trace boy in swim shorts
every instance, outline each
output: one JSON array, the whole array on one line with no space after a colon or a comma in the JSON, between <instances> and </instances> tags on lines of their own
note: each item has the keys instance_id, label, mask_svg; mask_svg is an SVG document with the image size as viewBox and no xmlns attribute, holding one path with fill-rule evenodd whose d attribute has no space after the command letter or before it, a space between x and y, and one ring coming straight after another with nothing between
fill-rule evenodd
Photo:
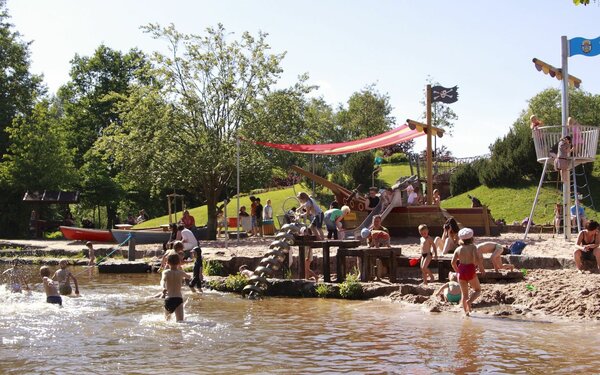
<instances>
[{"instance_id":1,"label":"boy in swim shorts","mask_svg":"<svg viewBox=\"0 0 600 375\"><path fill-rule=\"evenodd\" d=\"M51 279L59 283L59 291L61 295L72 295L72 288L70 284L70 280L72 279L74 283L75 287L75 294L79 295L78 283L77 280L71 272L67 269L68 263L68 259L61 259L59 263L59 268Z\"/></svg>"},{"instance_id":2,"label":"boy in swim shorts","mask_svg":"<svg viewBox=\"0 0 600 375\"><path fill-rule=\"evenodd\" d=\"M192 255L195 259L193 269L193 274L192 272L193 277L189 284L192 291L196 292L195 286L199 288L199 293L202 293L202 282L203 278L202 267L202 254L201 249L198 245L191 250Z\"/></svg>"},{"instance_id":3,"label":"boy in swim shorts","mask_svg":"<svg viewBox=\"0 0 600 375\"><path fill-rule=\"evenodd\" d=\"M432 271L428 268L433 256L437 259L437 248L433 240L429 235L428 228L426 224L421 224L418 228L419 233L421 236L420 241L421 251L421 255L420 266L422 274L423 280L423 284L427 286L428 279L433 282L435 280Z\"/></svg>"},{"instance_id":4,"label":"boy in swim shorts","mask_svg":"<svg viewBox=\"0 0 600 375\"><path fill-rule=\"evenodd\" d=\"M40 274L42 278L43 283L45 292L47 297L45 302L52 304L57 304L62 307L62 299L58 292L56 285L50 277L50 269L46 266L42 266L40 269Z\"/></svg>"},{"instance_id":5,"label":"boy in swim shorts","mask_svg":"<svg viewBox=\"0 0 600 375\"><path fill-rule=\"evenodd\" d=\"M167 296L164 301L165 315L166 320L170 320L171 314L175 313L176 321L180 322L184 320L184 309L181 289L183 282L189 280L189 276L183 271L179 269L179 266L181 261L180 256L176 253L169 255L167 259L168 268L162 272L161 287L167 291Z\"/></svg>"},{"instance_id":6,"label":"boy in swim shorts","mask_svg":"<svg viewBox=\"0 0 600 375\"><path fill-rule=\"evenodd\" d=\"M473 242L473 237L474 233L472 229L468 228L463 228L458 233L460 246L455 250L451 263L452 267L457 274L462 296L461 301L466 316L470 315L472 302L478 298L481 293L481 287L476 272L477 266L483 276L485 272L481 256ZM469 287L473 289L473 293L469 296Z\"/></svg>"}]
</instances>

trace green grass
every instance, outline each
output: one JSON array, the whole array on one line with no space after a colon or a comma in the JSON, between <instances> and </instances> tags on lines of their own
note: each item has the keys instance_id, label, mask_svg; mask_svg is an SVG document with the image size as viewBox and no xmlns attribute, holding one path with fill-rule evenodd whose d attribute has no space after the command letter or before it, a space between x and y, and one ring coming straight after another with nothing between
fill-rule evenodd
<instances>
[{"instance_id":1,"label":"green grass","mask_svg":"<svg viewBox=\"0 0 600 375\"><path fill-rule=\"evenodd\" d=\"M395 183L398 178L402 177L411 176L410 166L407 162L406 163L394 164L382 164L382 170L377 178L377 180L384 182L385 185L391 186Z\"/></svg>"},{"instance_id":2,"label":"green grass","mask_svg":"<svg viewBox=\"0 0 600 375\"><path fill-rule=\"evenodd\" d=\"M271 199L274 213L274 216L283 214L283 204L286 199L291 197L295 197L298 192L303 191L309 191L309 189L299 184L292 187L255 194L254 195L261 199L261 204L265 207L267 199ZM207 221L207 205L188 209L193 217L194 216L197 226L205 225ZM137 229L157 227L161 225L169 223L168 215L163 216L151 219L134 227ZM237 217L237 199L233 197L227 206L227 217ZM241 194L240 201L240 206L246 206L248 213L250 210L250 204L249 195ZM177 216L178 221L182 216L182 212L178 212ZM278 225L277 219L274 219L276 227ZM288 209L289 204L287 204Z\"/></svg>"}]
</instances>

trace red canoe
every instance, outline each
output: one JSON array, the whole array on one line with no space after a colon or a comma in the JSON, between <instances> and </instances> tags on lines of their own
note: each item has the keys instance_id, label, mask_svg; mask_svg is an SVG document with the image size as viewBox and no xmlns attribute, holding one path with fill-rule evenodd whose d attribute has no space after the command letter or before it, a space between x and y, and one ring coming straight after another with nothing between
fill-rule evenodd
<instances>
[{"instance_id":1,"label":"red canoe","mask_svg":"<svg viewBox=\"0 0 600 375\"><path fill-rule=\"evenodd\" d=\"M114 243L115 241L112 234L109 230L93 229L74 227L64 226L60 226L60 230L65 238L71 240L90 241L101 242Z\"/></svg>"}]
</instances>

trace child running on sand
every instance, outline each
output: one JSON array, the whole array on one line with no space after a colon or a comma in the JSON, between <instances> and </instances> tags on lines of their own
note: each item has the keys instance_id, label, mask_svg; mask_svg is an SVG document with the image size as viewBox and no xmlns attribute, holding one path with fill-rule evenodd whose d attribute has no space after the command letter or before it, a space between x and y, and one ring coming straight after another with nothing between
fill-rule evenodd
<instances>
[{"instance_id":1,"label":"child running on sand","mask_svg":"<svg viewBox=\"0 0 600 375\"><path fill-rule=\"evenodd\" d=\"M433 240L429 235L428 228L426 224L422 224L418 226L418 230L421 236L420 240L421 252L421 257L420 266L422 274L423 280L423 284L427 286L428 280L434 282L434 276L430 269L428 268L433 256L436 259L437 259L437 249L435 244ZM433 255L432 254L432 248L433 250Z\"/></svg>"},{"instance_id":2,"label":"child running on sand","mask_svg":"<svg viewBox=\"0 0 600 375\"><path fill-rule=\"evenodd\" d=\"M23 284L25 286L25 290L29 291L30 289L21 270L18 266L19 266L19 259L15 258L13 261L13 267L6 270L1 274L4 276L8 276L9 280L9 284L7 286L12 293L21 293Z\"/></svg>"},{"instance_id":3,"label":"child running on sand","mask_svg":"<svg viewBox=\"0 0 600 375\"><path fill-rule=\"evenodd\" d=\"M202 267L202 254L201 249L198 245L191 250L191 254L195 259L193 269L193 277L189 284L192 291L196 291L195 287L199 288L198 292L202 294L202 282L203 278Z\"/></svg>"},{"instance_id":4,"label":"child running on sand","mask_svg":"<svg viewBox=\"0 0 600 375\"><path fill-rule=\"evenodd\" d=\"M501 257L505 249L501 244L494 242L486 242L476 245L480 256L482 257L484 253L491 253L491 260L494 268L496 272L502 269L510 270L510 271L514 270L514 266L511 264L502 264L502 259Z\"/></svg>"},{"instance_id":5,"label":"child running on sand","mask_svg":"<svg viewBox=\"0 0 600 375\"><path fill-rule=\"evenodd\" d=\"M56 285L50 277L51 270L46 266L42 266L40 269L40 275L42 278L43 283L45 292L47 297L45 302L52 304L57 304L62 307L62 299L58 292Z\"/></svg>"},{"instance_id":6,"label":"child running on sand","mask_svg":"<svg viewBox=\"0 0 600 375\"><path fill-rule=\"evenodd\" d=\"M59 290L61 295L72 295L72 288L70 284L70 280L73 280L75 287L75 294L79 296L79 291L77 279L75 277L67 268L68 264L68 259L61 259L59 263L59 268L51 278L59 283Z\"/></svg>"},{"instance_id":7,"label":"child running on sand","mask_svg":"<svg viewBox=\"0 0 600 375\"><path fill-rule=\"evenodd\" d=\"M457 274L454 272L449 272L449 282L445 283L435 294L436 297L440 297L443 301L448 302L455 304L459 303L461 299L461 290L460 285L457 281Z\"/></svg>"},{"instance_id":8,"label":"child running on sand","mask_svg":"<svg viewBox=\"0 0 600 375\"><path fill-rule=\"evenodd\" d=\"M458 280L460 285L462 297L461 298L462 305L466 316L470 315L472 308L472 302L480 296L481 292L481 287L476 272L478 266L482 276L485 272L482 260L477 248L473 243L473 237L474 233L472 229L468 228L463 228L457 233L460 241L460 245L454 253L451 263L452 267L458 275ZM473 293L469 296L469 286L473 289Z\"/></svg>"},{"instance_id":9,"label":"child running on sand","mask_svg":"<svg viewBox=\"0 0 600 375\"><path fill-rule=\"evenodd\" d=\"M183 281L189 279L189 276L183 270L178 269L181 261L179 254L170 254L167 259L168 268L162 272L161 287L167 291L167 296L164 302L165 314L166 320L170 320L171 314L175 313L176 321L180 322L184 320L184 309L181 288Z\"/></svg>"}]
</instances>

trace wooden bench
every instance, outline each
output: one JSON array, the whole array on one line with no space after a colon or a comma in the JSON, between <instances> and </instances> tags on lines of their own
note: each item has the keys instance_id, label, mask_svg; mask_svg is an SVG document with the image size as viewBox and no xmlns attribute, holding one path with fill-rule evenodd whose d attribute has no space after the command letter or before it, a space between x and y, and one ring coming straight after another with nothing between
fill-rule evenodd
<instances>
[{"instance_id":1,"label":"wooden bench","mask_svg":"<svg viewBox=\"0 0 600 375\"><path fill-rule=\"evenodd\" d=\"M366 282L370 280L372 275L371 274L372 266L378 258L388 266L390 282L394 283L396 282L397 268L397 259L401 254L401 248L370 248L354 249L340 248L337 253L336 259L337 277L337 282L342 282L345 280L346 270L346 257L356 257L360 259L361 263L361 281Z\"/></svg>"},{"instance_id":2,"label":"wooden bench","mask_svg":"<svg viewBox=\"0 0 600 375\"><path fill-rule=\"evenodd\" d=\"M305 273L305 266L304 261L307 249L310 248L323 248L323 274L325 282L331 282L330 261L330 247L338 247L338 254L341 249L355 248L361 245L359 240L324 240L320 241L314 240L314 237L311 238L298 236L295 240L295 245L299 245L299 255L298 274L301 278Z\"/></svg>"}]
</instances>

